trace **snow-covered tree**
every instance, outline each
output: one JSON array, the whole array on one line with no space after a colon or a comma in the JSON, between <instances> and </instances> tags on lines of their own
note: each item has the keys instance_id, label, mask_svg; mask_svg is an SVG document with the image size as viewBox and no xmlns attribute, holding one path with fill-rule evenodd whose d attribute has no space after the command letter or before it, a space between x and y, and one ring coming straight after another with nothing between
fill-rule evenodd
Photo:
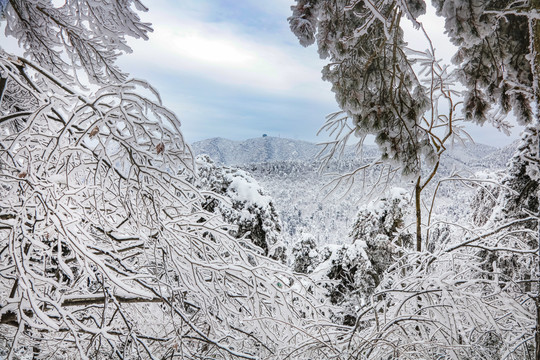
<instances>
[{"instance_id":1,"label":"snow-covered tree","mask_svg":"<svg viewBox=\"0 0 540 360\"><path fill-rule=\"evenodd\" d=\"M244 247L228 235L226 222L204 210L205 197L188 181L195 171L189 147L183 142L177 118L160 104L159 99L141 96L152 89L147 84L135 81L104 87L91 97L82 96L31 62L1 54L0 75L14 88L26 89L29 98L35 99L34 107L25 112L2 111L0 118L0 300L0 345L9 359L34 353L39 357L81 357L102 358L113 354L121 358L204 354L211 357L266 357L279 352L288 343L282 336L293 335L286 328L298 321L295 327L302 327L296 308L316 316L315 308L309 308L306 296L294 295L301 289L284 286L291 277L286 268L254 251ZM16 132L9 124L16 118L20 121Z\"/></svg>"},{"instance_id":2,"label":"snow-covered tree","mask_svg":"<svg viewBox=\"0 0 540 360\"><path fill-rule=\"evenodd\" d=\"M408 193L403 189L395 188L385 198L372 202L360 209L351 234L353 244L335 245L328 245L318 249L312 235L304 234L294 246L291 254L293 270L302 273L311 274L312 279L321 283L327 290L326 296L331 304L339 306L339 310L333 311L333 320L338 323L352 326L355 322L358 310L368 302L370 297L381 282L387 271L405 252L413 247L413 236L404 227L409 199Z\"/></svg>"},{"instance_id":3,"label":"snow-covered tree","mask_svg":"<svg viewBox=\"0 0 540 360\"><path fill-rule=\"evenodd\" d=\"M437 14L445 18L445 28L450 38L459 49L453 60L459 67L460 80L467 86L465 101L465 113L467 117L483 122L494 118L488 114L495 104L505 113L513 109L520 123L530 123L534 117L531 103L535 101L535 90L538 79L538 71L534 69L535 57L532 52L537 51L538 37L535 14L539 7L539 3L532 0L519 1L501 0L434 0L433 4L437 10Z\"/></svg>"},{"instance_id":4,"label":"snow-covered tree","mask_svg":"<svg viewBox=\"0 0 540 360\"><path fill-rule=\"evenodd\" d=\"M489 270L496 266L501 270L501 281L512 282L520 285L524 293L530 292L536 285L535 251L538 247L538 222L535 217L540 210L538 194L539 188L539 168L529 156L531 150L538 147L538 137L537 130L529 126L524 133L523 139L510 163L509 167L501 181L500 185L490 191L489 187L479 189L475 200L473 216L475 220L480 218L485 229L496 229L496 242L481 240L475 241L473 245L479 249L479 255L487 259L485 266ZM492 248L504 248L504 251L493 251Z\"/></svg>"},{"instance_id":5,"label":"snow-covered tree","mask_svg":"<svg viewBox=\"0 0 540 360\"><path fill-rule=\"evenodd\" d=\"M319 282L326 290L325 296L332 304L338 307L331 311L331 318L334 323L350 326L354 326L358 311L365 303L370 294L376 286L372 273L373 268L369 258L366 252L366 243L359 241L352 244L336 245L327 245L318 250L317 267L311 272L311 278L315 281Z\"/></svg>"},{"instance_id":6,"label":"snow-covered tree","mask_svg":"<svg viewBox=\"0 0 540 360\"><path fill-rule=\"evenodd\" d=\"M391 192L385 197L379 200L365 205L359 212L351 233L353 242L360 241L366 243L365 250L366 254L371 264L371 268L368 273L373 279L374 286L377 286L381 281L387 269L397 260L402 256L404 249L413 250L413 236L405 227L409 213L408 209L410 200L407 191L401 188L393 188ZM367 296L372 292L370 291L364 295Z\"/></svg>"},{"instance_id":7,"label":"snow-covered tree","mask_svg":"<svg viewBox=\"0 0 540 360\"><path fill-rule=\"evenodd\" d=\"M502 212L501 217L515 216L522 217L525 215L538 214L539 201L537 195L539 189L540 177L540 163L537 157L530 155L536 153L539 148L539 138L540 134L539 129L534 126L528 126L523 133L521 141L516 150L515 154L511 160L506 175L501 182L509 191L505 191L502 195L503 199L499 210Z\"/></svg>"},{"instance_id":8,"label":"snow-covered tree","mask_svg":"<svg viewBox=\"0 0 540 360\"><path fill-rule=\"evenodd\" d=\"M2 0L0 4L0 14L4 15L6 35L14 37L23 49L27 58L35 62L61 80L77 78L77 69L82 69L89 80L95 83L113 83L126 80L126 75L114 64L119 55L131 51L126 41L126 37L148 39L148 33L152 30L149 24L142 22L137 12L147 11L146 7L138 0L105 1L83 0L67 0L59 7L56 2L49 0Z\"/></svg>"},{"instance_id":9,"label":"snow-covered tree","mask_svg":"<svg viewBox=\"0 0 540 360\"><path fill-rule=\"evenodd\" d=\"M327 130L335 139L326 143L322 157L327 160L342 153L345 146L354 136L359 147L367 134L372 134L381 151L381 160L399 167L403 175L415 178L416 236L416 247L419 252L426 247L423 235L422 194L437 173L442 155L451 142L465 136L459 123L462 119L457 112L459 104L454 98L457 93L453 85L453 75L437 60L433 45L427 33L417 18L425 12L425 3L421 0L391 1L307 0L297 0L289 21L291 29L304 46L317 42L320 57L330 61L323 69L323 79L332 83L332 90L342 111L329 115L322 130ZM404 40L401 21L411 21L428 44L428 51L418 51L408 48ZM356 176L362 169L358 169L349 176Z\"/></svg>"},{"instance_id":10,"label":"snow-covered tree","mask_svg":"<svg viewBox=\"0 0 540 360\"><path fill-rule=\"evenodd\" d=\"M316 287L310 285L310 294L302 286L310 281L297 278L281 264L240 243L228 233L231 228L222 218L205 210L207 197L191 183L196 168L189 146L185 145L176 116L162 104L158 92L144 81L126 80L113 61L125 47L124 36L143 36L149 28L139 22L131 8L143 6L137 1L68 1L58 7L48 0L23 1L1 1L8 33L18 38L31 60L7 54L0 48L0 357L9 359L28 358L195 358L284 358L301 346L307 349L297 358L323 358L338 352L335 340L314 341L321 328L317 321L324 307L315 301ZM96 92L75 90L80 87L77 68L82 67L92 81L102 84Z\"/></svg>"},{"instance_id":11,"label":"snow-covered tree","mask_svg":"<svg viewBox=\"0 0 540 360\"><path fill-rule=\"evenodd\" d=\"M308 274L312 273L316 267L320 264L320 256L317 245L316 240L312 234L304 233L296 243L294 243L291 252L291 258L292 262L291 266L294 271L299 273Z\"/></svg>"},{"instance_id":12,"label":"snow-covered tree","mask_svg":"<svg viewBox=\"0 0 540 360\"><path fill-rule=\"evenodd\" d=\"M486 182L488 183L481 182L477 184L477 188L471 202L471 222L477 227L482 227L486 225L492 216L497 204L498 198L500 196L502 187L500 183L504 174L498 173L485 173L476 174L476 178L483 180L489 180L493 182Z\"/></svg>"},{"instance_id":13,"label":"snow-covered tree","mask_svg":"<svg viewBox=\"0 0 540 360\"><path fill-rule=\"evenodd\" d=\"M516 1L446 0L433 2L439 14L445 18L446 28L451 40L458 46L458 52L454 58L454 62L459 65L460 80L467 86L465 100L466 115L481 123L490 118L489 113L491 103L498 105L501 112L507 114L512 108L519 122L523 124L530 124L534 122L523 135L523 148L512 164L513 179L507 177L507 183L520 193L516 195L503 195L508 201L502 203L509 209L510 218L530 218L529 230L532 223L540 221L536 203L539 196L536 175L540 166L540 149L538 142L540 123L540 23L538 17L540 2L533 0ZM540 356L540 286L536 290L536 358ZM530 246L529 252L538 247L540 233L535 242L522 237L516 239L517 250L522 250L523 245ZM508 258L529 258L511 251L503 255ZM540 256L537 255L535 268L539 268ZM539 269L535 275L537 282L540 275ZM510 221L505 228L510 228L514 221ZM536 209L536 213L531 213L531 207ZM531 191L537 192L531 197ZM532 108L535 103L536 109Z\"/></svg>"},{"instance_id":14,"label":"snow-covered tree","mask_svg":"<svg viewBox=\"0 0 540 360\"><path fill-rule=\"evenodd\" d=\"M263 254L277 260L285 261L285 248L281 240L281 222L277 213L272 199L257 182L253 177L243 170L216 165L207 155L201 155L196 158L197 171L196 186L205 191L210 191L214 194L206 195L206 200L202 207L207 211L221 215L225 222L236 227L229 232L236 238L247 238L255 245L261 249Z\"/></svg>"},{"instance_id":15,"label":"snow-covered tree","mask_svg":"<svg viewBox=\"0 0 540 360\"><path fill-rule=\"evenodd\" d=\"M426 90L420 83L406 54L403 32L399 24L403 14L407 14L415 22L416 17L425 12L425 4L420 0L398 2L378 1L373 2L338 0L327 1L311 0L298 0L292 8L294 14L289 18L290 28L304 46L312 45L316 40L321 58L328 59L330 63L323 68L323 79L331 82L338 104L352 121L352 132L356 135L374 134L383 153L383 157L403 164L405 173L417 173L421 154L433 157L434 150L430 144L427 132L420 127L423 114L430 106Z\"/></svg>"}]
</instances>

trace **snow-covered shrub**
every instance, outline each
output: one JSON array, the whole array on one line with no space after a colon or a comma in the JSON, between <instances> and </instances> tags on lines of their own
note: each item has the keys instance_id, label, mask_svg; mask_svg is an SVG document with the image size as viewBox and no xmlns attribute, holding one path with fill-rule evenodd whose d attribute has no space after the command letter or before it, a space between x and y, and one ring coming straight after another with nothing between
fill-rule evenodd
<instances>
[{"instance_id":1,"label":"snow-covered shrub","mask_svg":"<svg viewBox=\"0 0 540 360\"><path fill-rule=\"evenodd\" d=\"M333 312L332 319L334 322L346 325L354 325L358 309L365 304L366 299L376 286L372 276L370 274L372 267L370 262L366 253L366 244L362 241L358 241L352 244L336 245L328 245L322 248L319 252L319 264L312 272L312 279L321 283L327 290L327 296L331 304L337 305L339 310Z\"/></svg>"},{"instance_id":2,"label":"snow-covered shrub","mask_svg":"<svg viewBox=\"0 0 540 360\"><path fill-rule=\"evenodd\" d=\"M200 155L196 158L197 172L196 184L202 191L209 191L213 192L205 197L206 201L203 205L206 210L220 215L226 223L235 225L229 232L237 238L247 238L255 245L261 249L263 254L277 260L284 261L286 255L284 246L281 241L281 223L272 199L249 173L239 169L217 165L206 155Z\"/></svg>"},{"instance_id":3,"label":"snow-covered shrub","mask_svg":"<svg viewBox=\"0 0 540 360\"><path fill-rule=\"evenodd\" d=\"M301 234L300 240L295 243L292 248L291 253L292 266L293 271L305 274L309 274L313 272L315 268L319 265L320 261L320 255L317 248L317 244L313 235L308 233Z\"/></svg>"},{"instance_id":4,"label":"snow-covered shrub","mask_svg":"<svg viewBox=\"0 0 540 360\"><path fill-rule=\"evenodd\" d=\"M413 236L405 227L408 214L409 198L407 191L401 188L393 188L390 192L387 197L371 202L359 210L357 218L350 235L354 242L361 241L365 243L365 251L371 263L369 274L373 279L375 286L379 284L384 273L402 254L402 248L413 248Z\"/></svg>"}]
</instances>

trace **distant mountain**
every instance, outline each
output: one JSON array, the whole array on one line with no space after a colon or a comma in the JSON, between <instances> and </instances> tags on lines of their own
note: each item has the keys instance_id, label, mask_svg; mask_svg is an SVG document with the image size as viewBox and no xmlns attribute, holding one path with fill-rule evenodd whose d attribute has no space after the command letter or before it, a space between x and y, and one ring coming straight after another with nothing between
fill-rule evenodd
<instances>
[{"instance_id":1,"label":"distant mountain","mask_svg":"<svg viewBox=\"0 0 540 360\"><path fill-rule=\"evenodd\" d=\"M214 138L205 140L191 144L195 154L208 154L215 162L227 165L236 165L280 161L310 161L314 159L319 150L315 144L303 141L272 137L262 137L240 141L236 141L220 138Z\"/></svg>"},{"instance_id":2,"label":"distant mountain","mask_svg":"<svg viewBox=\"0 0 540 360\"><path fill-rule=\"evenodd\" d=\"M222 138L213 138L193 143L192 147L196 155L207 154L216 162L226 165L240 165L279 162L314 162L322 147L314 143L299 140L271 137L261 137L240 141L235 141ZM460 144L455 145L447 150L443 157L443 163L448 167L491 168L503 168L513 153L515 143L501 149L478 143L473 144L469 143L465 146ZM362 155L366 160L375 158L378 154L378 148L373 145L363 146ZM341 159L346 160L357 158L354 146L348 146Z\"/></svg>"},{"instance_id":3,"label":"distant mountain","mask_svg":"<svg viewBox=\"0 0 540 360\"><path fill-rule=\"evenodd\" d=\"M510 144L491 152L485 156L481 158L481 162L490 168L506 168L508 162L514 154L521 140L516 140Z\"/></svg>"}]
</instances>

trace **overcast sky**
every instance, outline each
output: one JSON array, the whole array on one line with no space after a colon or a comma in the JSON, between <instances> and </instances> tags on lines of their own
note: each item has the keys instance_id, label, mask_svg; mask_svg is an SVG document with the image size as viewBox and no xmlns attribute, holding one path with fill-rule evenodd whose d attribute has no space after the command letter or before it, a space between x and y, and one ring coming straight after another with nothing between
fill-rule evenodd
<instances>
[{"instance_id":1,"label":"overcast sky","mask_svg":"<svg viewBox=\"0 0 540 360\"><path fill-rule=\"evenodd\" d=\"M325 62L319 59L315 47L303 48L289 29L287 21L292 0L153 0L144 2L151 10L142 16L144 20L152 23L154 30L149 41L135 40L130 42L134 52L121 57L119 65L134 77L145 79L159 90L166 105L176 113L182 122L182 130L189 143L216 136L237 140L258 137L264 134L311 141L323 141L324 137L316 136L317 130L324 124L326 114L339 110L329 85L321 80L321 70ZM510 143L520 134L518 129L510 139L487 125L481 128L469 126L468 130L477 142L498 146ZM433 15L423 19L441 57L450 57L454 50L442 33L442 21ZM421 37L414 33L410 38L414 41Z\"/></svg>"},{"instance_id":2,"label":"overcast sky","mask_svg":"<svg viewBox=\"0 0 540 360\"><path fill-rule=\"evenodd\" d=\"M237 140L258 137L263 134L308 140L316 140L316 132L323 123L325 115L338 109L328 83L322 82L320 72L324 63L319 59L315 48L306 49L300 46L288 27L287 18L290 12L291 0L262 1L258 0L151 0L149 13L144 15L144 19L153 23L154 31L148 42L131 41L135 53L122 57L120 65L136 77L143 77L157 87L167 105L173 109L182 121L184 134L190 142L217 136Z\"/></svg>"}]
</instances>

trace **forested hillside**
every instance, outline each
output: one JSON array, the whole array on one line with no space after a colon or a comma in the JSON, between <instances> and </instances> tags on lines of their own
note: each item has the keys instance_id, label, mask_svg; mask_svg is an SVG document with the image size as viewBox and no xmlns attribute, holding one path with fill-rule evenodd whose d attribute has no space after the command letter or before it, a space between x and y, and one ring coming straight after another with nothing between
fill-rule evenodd
<instances>
[{"instance_id":1,"label":"forested hillside","mask_svg":"<svg viewBox=\"0 0 540 360\"><path fill-rule=\"evenodd\" d=\"M207 154L217 163L229 166L233 165L240 166L258 163L287 162L310 163L316 163L318 153L322 150L322 146L310 142L290 139L267 136L241 141L236 141L220 138L213 138L192 143L193 152L197 154ZM501 149L487 145L467 142L466 145L457 143L450 147L444 154L445 159L444 164L448 167L458 166L462 164L472 167L479 168L484 165L489 168L504 167L514 151L516 144L506 146ZM377 157L379 153L376 145L365 145L359 150L353 145L349 145L345 149L340 159L349 162L355 161L358 163L367 162ZM345 166L338 170L346 170Z\"/></svg>"},{"instance_id":2,"label":"forested hillside","mask_svg":"<svg viewBox=\"0 0 540 360\"><path fill-rule=\"evenodd\" d=\"M284 241L291 245L304 234L309 234L316 239L317 244L339 244L351 242L350 234L354 220L361 206L367 202L374 200L390 188L395 186L410 189L412 184L401 178L396 178L389 184L382 184L371 189L369 184L374 184L378 172L371 172L371 179L366 179L366 185L361 180L345 194L345 188L339 187L332 193L332 180L339 175L350 172L366 163L373 161L378 155L376 145L364 146L361 159L355 156L356 151L351 145L340 160L335 160L320 170L321 161L317 161L315 156L321 147L309 142L269 137L263 137L242 141L232 141L224 139L210 139L192 144L195 154L207 154L217 163L246 170L254 177L274 200L276 208L282 219ZM458 174L464 178L475 178L479 176L488 176L504 169L515 150L515 144L499 149L485 145L468 143L467 145L457 144L443 155L444 160L438 174L438 180ZM443 183L437 192L437 205L435 215L454 222L467 221L473 196L478 187L471 183L454 181ZM264 152L267 149L272 149L271 153ZM434 194L431 188L429 195Z\"/></svg>"}]
</instances>

